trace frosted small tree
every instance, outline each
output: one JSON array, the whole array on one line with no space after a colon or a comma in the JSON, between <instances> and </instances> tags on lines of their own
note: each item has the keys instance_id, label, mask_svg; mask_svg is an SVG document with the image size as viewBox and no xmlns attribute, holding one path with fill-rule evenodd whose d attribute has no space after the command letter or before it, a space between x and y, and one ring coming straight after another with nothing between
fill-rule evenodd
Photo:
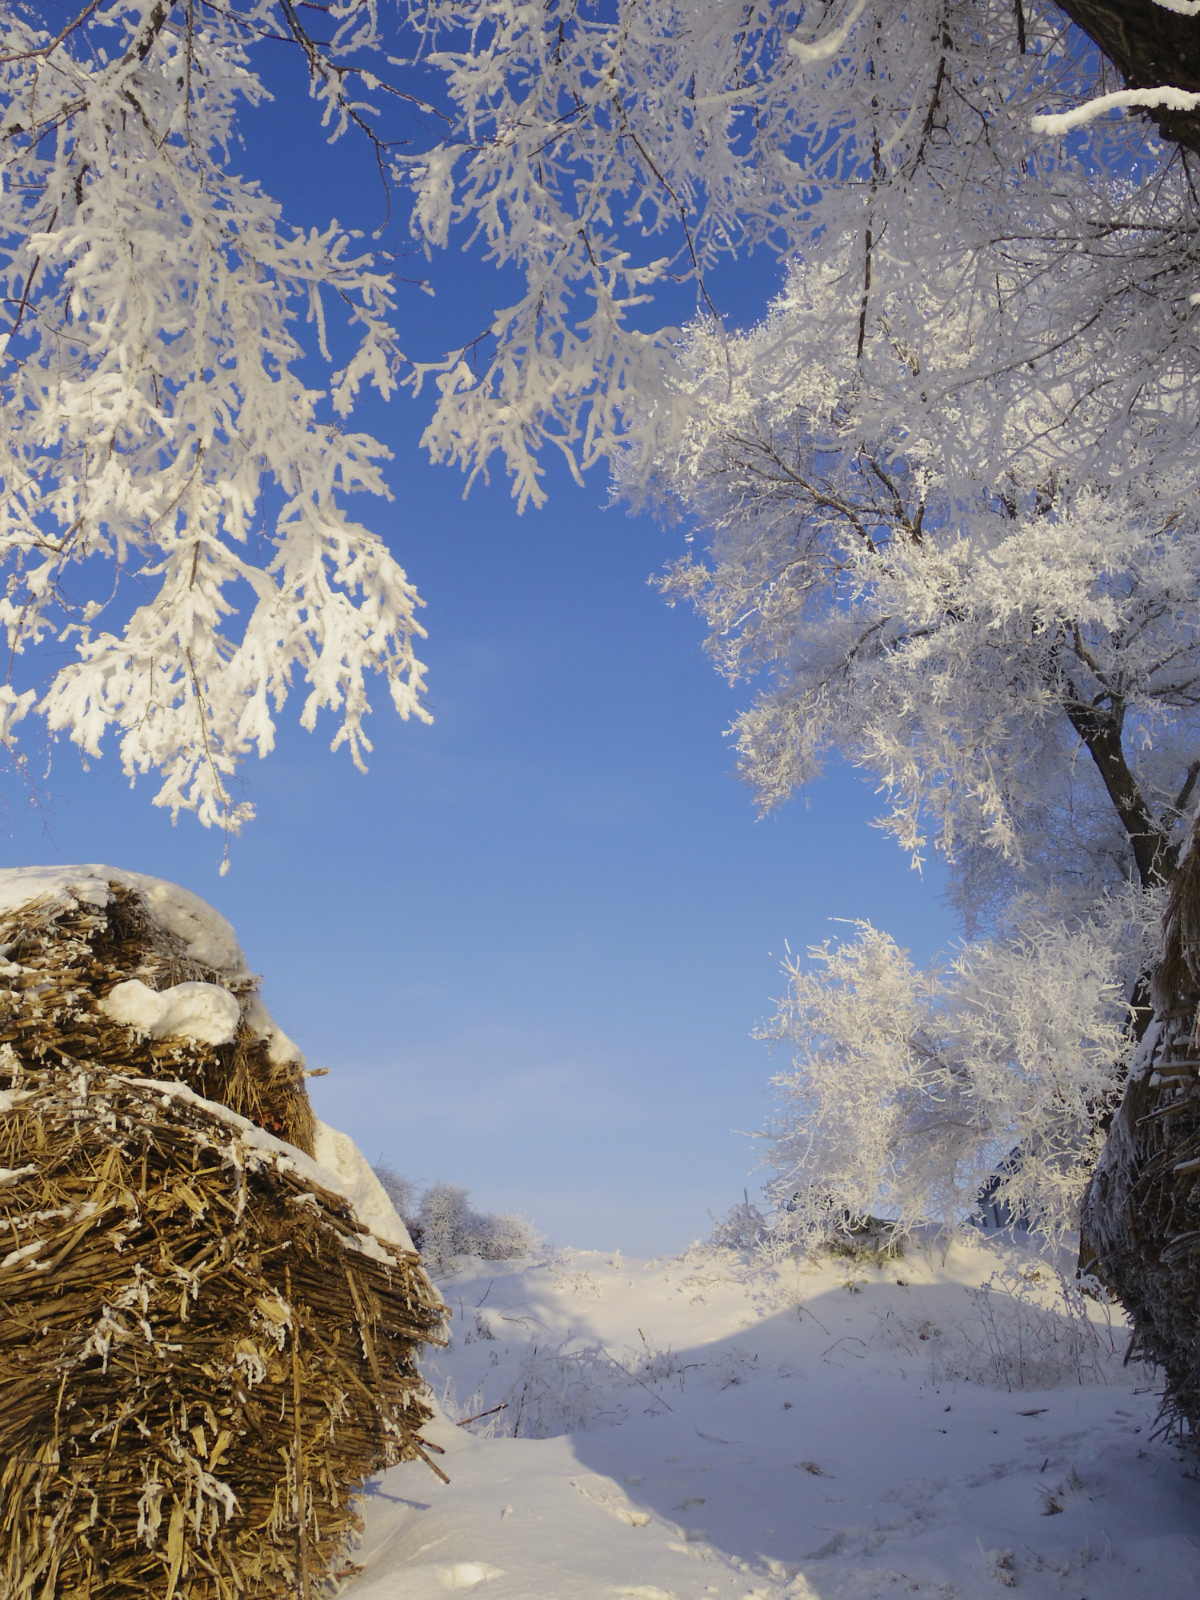
<instances>
[{"instance_id":1,"label":"frosted small tree","mask_svg":"<svg viewBox=\"0 0 1200 1600\"><path fill-rule=\"evenodd\" d=\"M781 1106L768 1131L769 1198L776 1209L764 1239L772 1249L813 1248L849 1219L883 1212L901 1234L930 1221L952 1230L975 1211L981 1186L997 1173L994 1198L1054 1245L1078 1226L1080 1199L1104 1142L1103 1115L1117 1104L1132 1048L1113 924L1127 908L1112 907L1107 925L1030 924L1021 934L963 948L948 965L921 973L889 936L863 923L852 940L810 950L808 963L788 961L789 991L759 1037L795 1047L795 1060L773 1080Z\"/></svg>"},{"instance_id":2,"label":"frosted small tree","mask_svg":"<svg viewBox=\"0 0 1200 1600\"><path fill-rule=\"evenodd\" d=\"M391 394L400 364L389 279L337 224L307 234L285 227L277 203L231 168L238 108L254 108L265 92L249 61L260 35L288 36L304 51L317 110L333 137L367 118L346 59L370 57L378 43L373 0L347 0L322 9L328 41L315 46L291 6L260 0L215 9L196 0L95 0L54 37L12 4L0 9L0 285L9 317L1 340L0 543L10 672L0 690L0 739L17 754L17 724L35 712L92 758L113 730L126 775L157 773L156 804L235 833L253 812L231 795L230 780L248 752L269 753L282 703L303 685L302 725L313 730L323 710L337 719L333 742L364 767L368 675L379 673L400 716L430 720L422 703L423 669L414 652L419 597L380 537L348 516L343 500L356 492L385 497L384 447L347 424L362 385ZM296 320L306 317L321 356L330 361L326 310L342 314L352 342L324 395L300 380ZM74 657L36 686L43 664L34 647L55 639Z\"/></svg>"},{"instance_id":3,"label":"frosted small tree","mask_svg":"<svg viewBox=\"0 0 1200 1600\"><path fill-rule=\"evenodd\" d=\"M432 1273L442 1274L452 1269L457 1256L476 1257L492 1261L510 1260L533 1253L540 1243L540 1236L517 1214L478 1212L470 1206L467 1188L439 1182L428 1186L417 1201L415 1185L383 1162L373 1169L411 1234Z\"/></svg>"}]
</instances>

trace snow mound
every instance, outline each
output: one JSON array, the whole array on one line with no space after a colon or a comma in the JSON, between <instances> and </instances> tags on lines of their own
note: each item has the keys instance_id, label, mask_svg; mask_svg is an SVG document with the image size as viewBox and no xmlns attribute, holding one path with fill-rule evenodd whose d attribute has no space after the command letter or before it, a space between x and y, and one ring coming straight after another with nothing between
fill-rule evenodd
<instances>
[{"instance_id":1,"label":"snow mound","mask_svg":"<svg viewBox=\"0 0 1200 1600\"><path fill-rule=\"evenodd\" d=\"M363 1503L366 1529L344 1600L437 1600L467 1579L488 1600L889 1600L993 1600L1009 1586L1035 1600L1189 1600L1200 1591L1200 1490L1193 1457L1155 1433L1158 1389L1144 1368L1121 1366L1127 1334L1117 1313L1090 1300L1082 1310L1061 1292L1074 1276L1019 1245L969 1240L946 1251L917 1239L902 1258L884 1264L826 1259L762 1266L732 1250L642 1262L596 1251L567 1251L533 1262L456 1264L452 1345L421 1362L449 1417L431 1426L450 1485L438 1484L419 1462L397 1467L374 1482Z\"/></svg>"},{"instance_id":2,"label":"snow mound","mask_svg":"<svg viewBox=\"0 0 1200 1600\"><path fill-rule=\"evenodd\" d=\"M221 986L202 982L187 982L156 992L138 979L118 983L100 1003L98 1008L117 1022L133 1028L142 1036L157 1039L178 1037L212 1045L226 1044L235 1039L241 1008L236 997Z\"/></svg>"},{"instance_id":3,"label":"snow mound","mask_svg":"<svg viewBox=\"0 0 1200 1600\"><path fill-rule=\"evenodd\" d=\"M347 1134L318 1121L314 1131L314 1155L318 1163L336 1176L342 1189L351 1200L359 1216L380 1238L409 1250L414 1249L411 1237L403 1221L363 1153Z\"/></svg>"},{"instance_id":4,"label":"snow mound","mask_svg":"<svg viewBox=\"0 0 1200 1600\"><path fill-rule=\"evenodd\" d=\"M68 895L85 904L104 908L111 900L110 884L114 881L140 893L156 922L183 941L192 960L233 977L247 974L247 964L231 924L206 902L185 888L160 878L94 863L85 865L37 866L0 870L0 916L16 910L34 900Z\"/></svg>"}]
</instances>

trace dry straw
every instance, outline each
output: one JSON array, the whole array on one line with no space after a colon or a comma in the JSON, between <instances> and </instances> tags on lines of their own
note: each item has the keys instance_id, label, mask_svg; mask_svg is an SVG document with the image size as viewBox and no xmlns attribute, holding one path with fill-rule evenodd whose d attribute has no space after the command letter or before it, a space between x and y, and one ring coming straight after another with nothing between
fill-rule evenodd
<instances>
[{"instance_id":1,"label":"dry straw","mask_svg":"<svg viewBox=\"0 0 1200 1600\"><path fill-rule=\"evenodd\" d=\"M1136 1330L1131 1350L1162 1367L1166 1377L1166 1415L1183 1423L1200 1438L1200 1341L1197 1308L1200 1303L1200 845L1194 844L1174 875L1164 925L1164 952L1155 980L1154 1019L1083 1206L1081 1262L1116 1288Z\"/></svg>"},{"instance_id":2,"label":"dry straw","mask_svg":"<svg viewBox=\"0 0 1200 1600\"><path fill-rule=\"evenodd\" d=\"M0 1595L3 1599L216 1600L287 1594L315 1600L355 1570L346 1553L360 1524L353 1497L364 1476L402 1459L431 1458L418 1430L430 1415L414 1359L421 1342L442 1340L444 1309L414 1255L373 1236L301 1151L311 1147L312 1120L298 1065L274 1066L245 1019L255 987L189 962L185 946L154 923L139 896L113 884L111 905L101 910L66 897L27 907L0 927L9 964L0 1030L0 1226L9 1250L0 1260ZM96 1007L114 984L136 976L157 990L188 979L240 988L243 1021L229 1046L139 1039Z\"/></svg>"}]
</instances>

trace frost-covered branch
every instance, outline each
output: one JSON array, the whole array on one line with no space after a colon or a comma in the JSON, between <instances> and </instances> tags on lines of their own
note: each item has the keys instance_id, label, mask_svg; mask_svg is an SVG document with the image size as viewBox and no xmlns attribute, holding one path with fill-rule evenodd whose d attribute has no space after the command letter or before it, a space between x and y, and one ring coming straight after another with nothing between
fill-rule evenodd
<instances>
[{"instance_id":1,"label":"frost-covered branch","mask_svg":"<svg viewBox=\"0 0 1200 1600\"><path fill-rule=\"evenodd\" d=\"M1163 108L1190 112L1200 108L1200 94L1168 86L1121 90L1098 96L1067 112L1036 114L1031 118L1031 128L1050 137L1058 136L1085 125L1112 110L1129 108L1140 109Z\"/></svg>"},{"instance_id":2,"label":"frost-covered branch","mask_svg":"<svg viewBox=\"0 0 1200 1600\"><path fill-rule=\"evenodd\" d=\"M326 709L338 720L333 741L364 766L368 675L382 674L399 715L423 718L423 669L416 655L418 595L380 538L346 514L346 495L386 496L383 446L346 425L364 383L390 395L401 363L389 280L337 224L307 234L284 227L279 207L254 182L235 177L226 163L239 106L252 108L265 93L249 66L246 42L278 20L272 0L230 8L107 0L83 12L56 38L4 13L0 67L0 296L9 316L0 379L7 425L0 443L0 556L7 577L0 610L10 652L2 737L12 749L15 725L35 712L92 758L115 731L127 775L158 774L157 804L235 833L253 810L229 788L243 757L272 750L276 715L298 684L305 686L301 723L311 730ZM335 136L359 116L336 56L375 41L374 5L348 0L327 11L333 44L306 47L324 120ZM345 311L355 344L324 395L301 381L295 321L306 315L327 360L325 298ZM36 685L49 642L68 645L74 658Z\"/></svg>"}]
</instances>

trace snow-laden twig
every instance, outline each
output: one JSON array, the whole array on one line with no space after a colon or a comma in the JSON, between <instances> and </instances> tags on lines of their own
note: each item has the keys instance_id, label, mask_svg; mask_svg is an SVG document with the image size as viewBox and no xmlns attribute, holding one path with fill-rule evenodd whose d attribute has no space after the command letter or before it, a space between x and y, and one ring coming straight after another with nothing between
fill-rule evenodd
<instances>
[{"instance_id":1,"label":"snow-laden twig","mask_svg":"<svg viewBox=\"0 0 1200 1600\"><path fill-rule=\"evenodd\" d=\"M806 63L828 60L843 47L866 5L866 0L855 0L854 4L842 23L828 33L810 42L803 41L794 36L788 39L788 51L795 58Z\"/></svg>"},{"instance_id":2,"label":"snow-laden twig","mask_svg":"<svg viewBox=\"0 0 1200 1600\"><path fill-rule=\"evenodd\" d=\"M276 20L272 0L211 9L102 0L56 39L7 10L0 21L0 294L9 312L0 377L6 424L0 446L0 623L7 631L10 681L0 693L0 738L12 749L17 724L36 712L92 759L115 734L126 775L157 774L156 804L234 834L254 811L233 793L242 760L273 749L277 712L303 684L302 726L333 713L332 743L365 767L369 676L381 675L399 715L426 720L417 592L380 537L346 515L347 495L387 496L384 447L347 424L363 385L391 394L401 365L389 278L337 223L307 232L286 228L277 203L229 166L239 115L266 96L250 65L250 44ZM296 319L306 316L328 361L327 302L345 313L353 342L324 394L300 380ZM332 134L359 117L328 54L319 50L314 90ZM338 9L332 51L369 46L374 36L374 5L357 0ZM46 677L41 645L69 656Z\"/></svg>"},{"instance_id":3,"label":"snow-laden twig","mask_svg":"<svg viewBox=\"0 0 1200 1600\"><path fill-rule=\"evenodd\" d=\"M1030 124L1035 131L1050 136L1058 136L1085 125L1113 110L1120 109L1152 109L1159 108L1191 112L1200 106L1200 94L1168 86L1115 91L1096 97L1069 111L1060 113L1039 113L1031 117Z\"/></svg>"}]
</instances>

